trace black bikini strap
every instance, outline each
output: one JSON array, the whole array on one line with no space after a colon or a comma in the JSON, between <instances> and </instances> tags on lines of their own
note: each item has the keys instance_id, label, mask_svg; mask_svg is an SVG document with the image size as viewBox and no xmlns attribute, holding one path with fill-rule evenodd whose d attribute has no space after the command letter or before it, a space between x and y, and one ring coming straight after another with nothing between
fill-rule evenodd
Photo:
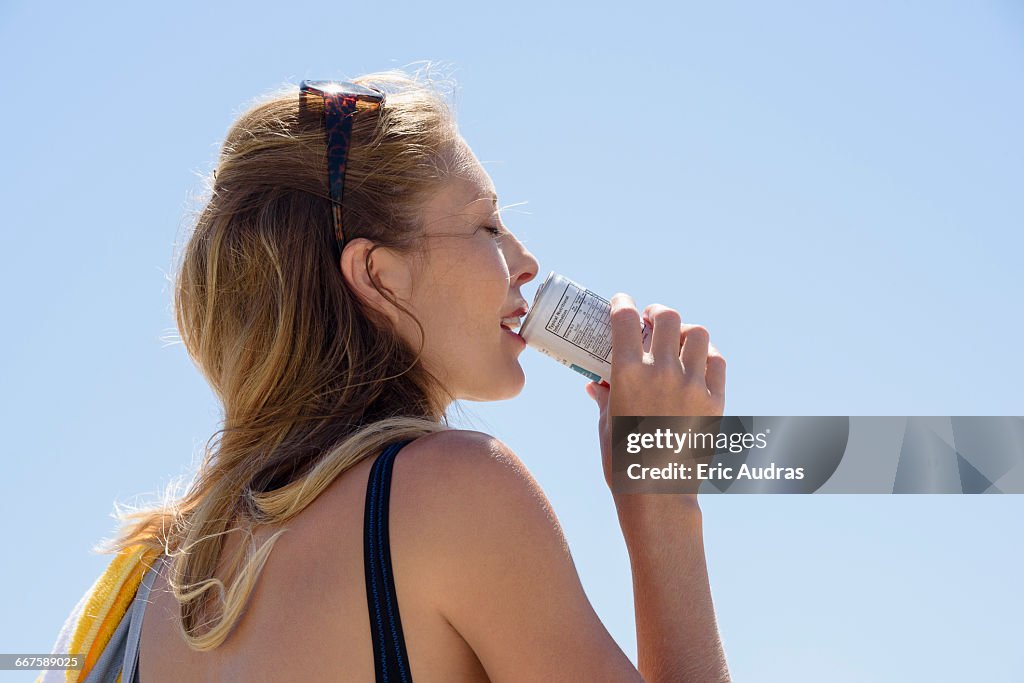
<instances>
[{"instance_id":1,"label":"black bikini strap","mask_svg":"<svg viewBox=\"0 0 1024 683\"><path fill-rule=\"evenodd\" d=\"M364 517L364 563L369 614L372 634L376 680L383 683L411 683L412 679L399 611L391 561L389 530L389 504L391 479L394 460L399 450L413 440L391 443L374 462L368 479Z\"/></svg>"}]
</instances>

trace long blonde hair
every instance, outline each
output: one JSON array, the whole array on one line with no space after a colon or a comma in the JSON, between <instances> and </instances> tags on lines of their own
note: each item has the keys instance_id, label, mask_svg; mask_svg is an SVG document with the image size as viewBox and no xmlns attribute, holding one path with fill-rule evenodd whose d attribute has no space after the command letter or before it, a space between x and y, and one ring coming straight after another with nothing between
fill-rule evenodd
<instances>
[{"instance_id":1,"label":"long blonde hair","mask_svg":"<svg viewBox=\"0 0 1024 683\"><path fill-rule=\"evenodd\" d=\"M324 130L320 116L300 116L298 86L290 85L256 100L231 126L175 274L174 307L178 331L187 352L223 404L223 426L209 440L197 471L184 496L166 497L159 505L117 513L122 524L115 538L99 548L109 553L140 544L168 555L168 583L180 606L182 637L195 650L211 650L223 642L239 618L281 529L257 547L250 532L255 525L285 522L304 509L340 474L392 442L448 429L445 410L454 398L420 362L423 328L414 316L374 281L375 289L414 320L421 333L420 350L411 349L383 318L353 295L338 267L327 178ZM393 70L349 79L387 93L380 111L355 115L347 167L343 218L347 239L362 237L418 259L422 205L468 161L458 146L454 117L435 81ZM231 558L228 582L214 578L226 533L249 534Z\"/></svg>"}]
</instances>

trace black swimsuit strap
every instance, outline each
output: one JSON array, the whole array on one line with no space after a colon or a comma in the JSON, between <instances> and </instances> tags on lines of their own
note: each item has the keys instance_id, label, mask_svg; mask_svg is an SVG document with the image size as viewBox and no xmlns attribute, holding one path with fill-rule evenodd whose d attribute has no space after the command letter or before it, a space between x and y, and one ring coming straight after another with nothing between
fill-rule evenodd
<instances>
[{"instance_id":1,"label":"black swimsuit strap","mask_svg":"<svg viewBox=\"0 0 1024 683\"><path fill-rule=\"evenodd\" d=\"M409 439L389 444L374 462L368 479L364 520L364 562L366 586L373 645L376 680L382 683L411 683L412 679L399 611L391 561L389 533L389 509L390 487L394 460L400 449L413 440Z\"/></svg>"}]
</instances>

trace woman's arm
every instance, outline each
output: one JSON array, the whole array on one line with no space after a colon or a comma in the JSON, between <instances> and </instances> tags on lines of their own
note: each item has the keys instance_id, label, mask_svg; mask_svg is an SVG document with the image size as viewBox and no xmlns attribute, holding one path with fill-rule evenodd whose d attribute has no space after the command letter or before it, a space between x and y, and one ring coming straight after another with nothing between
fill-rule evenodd
<instances>
[{"instance_id":1,"label":"woman's arm","mask_svg":"<svg viewBox=\"0 0 1024 683\"><path fill-rule=\"evenodd\" d=\"M673 681L728 682L730 678L724 652L717 628L703 544L701 512L695 498L661 494L615 496L617 512L631 560L636 620L639 670L647 682Z\"/></svg>"},{"instance_id":2,"label":"woman's arm","mask_svg":"<svg viewBox=\"0 0 1024 683\"><path fill-rule=\"evenodd\" d=\"M612 491L631 562L636 618L639 668L646 681L730 681L728 670L716 623L703 545L702 520L696 494L617 494ZM629 295L617 293L612 300L613 359L611 385L590 383L586 392L599 404L598 426L606 481L612 489L612 416L690 416L723 415L725 396L725 359L710 342L708 331L699 325L682 324L678 311L656 304L646 307L641 318L653 329L645 344L638 333L641 317Z\"/></svg>"}]
</instances>

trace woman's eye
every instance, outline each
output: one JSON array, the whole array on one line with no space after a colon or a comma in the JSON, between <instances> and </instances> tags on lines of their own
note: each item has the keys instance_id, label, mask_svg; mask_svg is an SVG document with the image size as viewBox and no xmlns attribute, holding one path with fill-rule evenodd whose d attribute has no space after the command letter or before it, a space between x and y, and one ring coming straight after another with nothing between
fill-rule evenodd
<instances>
[{"instance_id":1,"label":"woman's eye","mask_svg":"<svg viewBox=\"0 0 1024 683\"><path fill-rule=\"evenodd\" d=\"M505 233L504 229L498 227L490 226L484 226L484 228L490 232L493 236L498 237L503 236Z\"/></svg>"}]
</instances>

